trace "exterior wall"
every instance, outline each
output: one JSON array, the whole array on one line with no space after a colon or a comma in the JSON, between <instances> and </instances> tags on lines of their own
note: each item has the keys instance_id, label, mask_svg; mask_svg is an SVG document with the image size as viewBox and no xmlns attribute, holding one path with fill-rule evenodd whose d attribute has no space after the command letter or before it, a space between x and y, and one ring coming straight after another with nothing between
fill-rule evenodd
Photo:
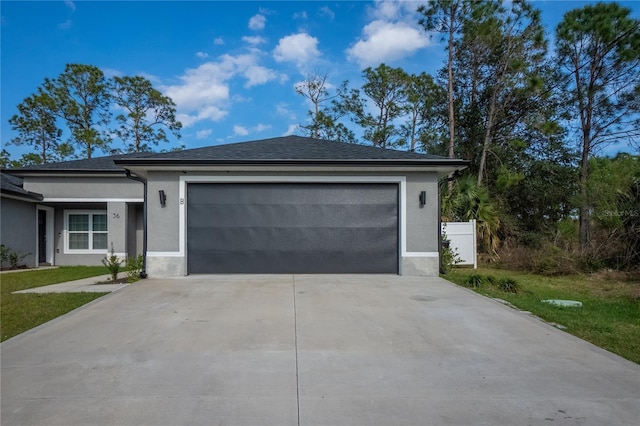
<instances>
[{"instance_id":1,"label":"exterior wall","mask_svg":"<svg viewBox=\"0 0 640 426\"><path fill-rule=\"evenodd\" d=\"M174 252L179 250L179 210L180 206L178 198L179 190L179 173L162 173L154 172L149 174L148 179L148 229L153 231L148 233L148 250L158 252ZM166 207L161 207L159 199L159 193L160 189L164 191L166 195Z\"/></svg>"},{"instance_id":2,"label":"exterior wall","mask_svg":"<svg viewBox=\"0 0 640 426\"><path fill-rule=\"evenodd\" d=\"M37 267L37 212L35 203L28 202L10 198L2 197L0 204L0 221L1 225L0 232L1 243L19 254L28 254L21 263L25 264L30 267Z\"/></svg>"},{"instance_id":3,"label":"exterior wall","mask_svg":"<svg viewBox=\"0 0 640 426\"><path fill-rule=\"evenodd\" d=\"M143 197L143 184L124 177L109 177L67 176L63 177L51 176L30 176L24 178L24 189L30 191L39 193L44 195L45 201L56 202L66 202L76 200L116 200L131 200L135 199L141 201Z\"/></svg>"},{"instance_id":4,"label":"exterior wall","mask_svg":"<svg viewBox=\"0 0 640 426\"><path fill-rule=\"evenodd\" d=\"M329 171L325 173L315 172L303 173L299 172L285 173L266 172L246 173L208 173L148 172L148 238L147 271L150 276L184 275L186 271L185 261L186 255L185 240L186 200L179 200L184 189L181 178L187 182L192 179L199 179L213 181L223 179L227 182L236 178L245 179L252 176L264 176L269 178L302 176L306 179L317 177L319 182L325 179L340 179L336 176L344 176L348 179L383 179L387 176L391 179L401 178L401 197L404 201L401 210L401 222L400 273L404 275L438 276L438 202L437 173L431 172L402 174L365 172L361 173ZM165 208L159 204L158 190L164 190L167 198ZM418 198L421 191L426 191L427 204L420 208Z\"/></svg>"},{"instance_id":5,"label":"exterior wall","mask_svg":"<svg viewBox=\"0 0 640 426\"><path fill-rule=\"evenodd\" d=\"M78 211L107 211L107 203L96 203L94 204L85 204L59 205L55 207L54 219L54 264L60 266L73 266L80 265L91 266L102 265L101 261L107 254L107 249L103 253L89 254L77 254L65 253L65 219L64 215L65 211L69 212ZM112 236L111 229L108 227L108 241L112 241Z\"/></svg>"},{"instance_id":6,"label":"exterior wall","mask_svg":"<svg viewBox=\"0 0 640 426\"><path fill-rule=\"evenodd\" d=\"M113 242L114 253L124 260L131 249L137 253L142 253L142 217L143 185L123 176L106 176L102 177L80 176L29 176L24 178L24 189L44 194L43 205L54 207L54 237L53 248L55 265L99 265L110 249ZM75 210L93 211L98 210L105 211L107 215L108 239L107 243L108 249L99 253L82 254L65 252L65 211L71 212ZM32 238L35 245L37 235Z\"/></svg>"},{"instance_id":7,"label":"exterior wall","mask_svg":"<svg viewBox=\"0 0 640 426\"><path fill-rule=\"evenodd\" d=\"M141 252L141 246L136 245L137 235L143 231L137 229L138 225L142 227L140 218L135 216L136 208L133 209L134 217L130 217L130 210L125 202L109 202L108 203L74 204L58 204L55 209L54 238L54 264L59 265L102 265L101 261L109 252L113 242L114 253L123 260L127 257L129 242L132 240L135 252ZM65 212L70 213L77 211L103 211L107 212L108 248L101 253L79 254L65 252ZM131 231L129 225L133 221L133 230Z\"/></svg>"},{"instance_id":8,"label":"exterior wall","mask_svg":"<svg viewBox=\"0 0 640 426\"><path fill-rule=\"evenodd\" d=\"M127 231L126 230L127 237L126 242L127 250L126 248L127 257L133 257L142 254L143 244L143 229L144 225L143 220L143 205L136 203L127 203L127 219L126 223Z\"/></svg>"}]
</instances>

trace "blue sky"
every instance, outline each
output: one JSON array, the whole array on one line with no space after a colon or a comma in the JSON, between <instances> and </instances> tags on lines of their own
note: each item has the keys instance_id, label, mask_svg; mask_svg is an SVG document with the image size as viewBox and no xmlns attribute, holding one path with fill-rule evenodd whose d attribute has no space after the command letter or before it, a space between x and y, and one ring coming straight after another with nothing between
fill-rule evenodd
<instances>
[{"instance_id":1,"label":"blue sky","mask_svg":"<svg viewBox=\"0 0 640 426\"><path fill-rule=\"evenodd\" d=\"M368 66L376 66L382 62L415 73L423 71L433 73L442 66L445 52L437 36L430 37L417 24L416 7L424 2L404 1L286 1L274 2L250 1L198 1L188 2L114 1L106 2L84 1L1 1L1 142L15 160L31 149L7 144L15 135L8 122L22 100L36 91L46 77L53 78L60 74L68 62L96 65L108 75L142 75L151 80L156 88L172 98L177 105L178 117L183 123L182 140L159 146L166 149L183 144L189 148L292 134L299 123L304 123L308 106L302 97L295 94L294 85L311 72L327 73L332 87L347 79L357 88L361 82L361 71ZM582 1L539 1L532 2L542 10L542 17L551 34L565 11L591 3ZM633 17L640 17L640 1L621 2L633 10ZM114 140L113 147L122 147L122 141ZM608 154L620 148L611 147Z\"/></svg>"}]
</instances>

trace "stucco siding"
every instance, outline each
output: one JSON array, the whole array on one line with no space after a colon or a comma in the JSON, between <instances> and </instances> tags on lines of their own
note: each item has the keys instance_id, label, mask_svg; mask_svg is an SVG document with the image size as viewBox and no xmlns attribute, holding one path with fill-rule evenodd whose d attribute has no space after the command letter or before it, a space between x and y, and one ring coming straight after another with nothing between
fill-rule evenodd
<instances>
[{"instance_id":1,"label":"stucco siding","mask_svg":"<svg viewBox=\"0 0 640 426\"><path fill-rule=\"evenodd\" d=\"M19 254L28 254L21 263L31 267L37 266L37 217L36 204L9 198L2 197L0 204L0 217L1 227L0 231L1 243Z\"/></svg>"},{"instance_id":2,"label":"stucco siding","mask_svg":"<svg viewBox=\"0 0 640 426\"><path fill-rule=\"evenodd\" d=\"M179 173L156 173L149 173L148 182L148 231L148 250L158 252L177 252L179 249L180 239L179 224ZM164 207L160 205L159 194L160 189L164 191L166 195L166 204Z\"/></svg>"},{"instance_id":3,"label":"stucco siding","mask_svg":"<svg viewBox=\"0 0 640 426\"><path fill-rule=\"evenodd\" d=\"M407 176L406 187L406 195L407 239L406 246L407 252L436 252L438 249L438 238L437 234L438 224L438 202L437 179L436 173L427 173L423 174L412 174ZM421 191L426 191L426 204L421 208L419 204L419 195Z\"/></svg>"},{"instance_id":4,"label":"stucco siding","mask_svg":"<svg viewBox=\"0 0 640 426\"><path fill-rule=\"evenodd\" d=\"M142 200L143 196L143 185L125 177L76 177L72 176L58 177L34 177L30 176L24 180L24 187L26 190L43 194L46 200L57 200L55 201L80 199L84 200L93 199L116 199L125 200L137 199Z\"/></svg>"},{"instance_id":5,"label":"stucco siding","mask_svg":"<svg viewBox=\"0 0 640 426\"><path fill-rule=\"evenodd\" d=\"M401 224L401 232L405 241L399 252L401 273L405 275L419 275L438 276L438 203L437 172L416 172L403 174L390 172L373 173L343 172L337 173L330 171L324 173L316 171L304 173L298 171L289 173L275 172L237 173L206 173L150 172L148 176L148 252L148 274L184 274L185 255L183 242L181 254L181 238L189 238L184 235L185 224L180 223L181 202L180 197L181 175L188 182L192 180L217 182L221 180L228 181L237 177L243 179L254 176L259 183L261 175L271 178L283 176L283 181L291 181L291 176L315 177L319 183L325 178L334 179L338 176L344 176L348 179L363 177L363 181L388 177L392 179L401 178L404 183L405 197L403 206L405 223ZM158 191L165 191L167 199L165 208L160 205ZM426 206L420 207L418 199L421 191L426 191ZM186 220L186 200L181 200L185 205L183 220Z\"/></svg>"}]
</instances>

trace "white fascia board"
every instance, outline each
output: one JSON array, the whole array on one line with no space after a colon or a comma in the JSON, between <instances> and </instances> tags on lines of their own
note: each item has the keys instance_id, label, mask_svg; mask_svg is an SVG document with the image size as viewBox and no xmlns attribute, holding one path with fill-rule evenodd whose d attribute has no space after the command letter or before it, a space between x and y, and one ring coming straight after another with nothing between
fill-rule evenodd
<instances>
[{"instance_id":1,"label":"white fascia board","mask_svg":"<svg viewBox=\"0 0 640 426\"><path fill-rule=\"evenodd\" d=\"M143 203L145 199L141 198L71 198L67 197L61 198L49 198L45 197L41 202L45 202L54 203L58 202L63 203L93 203L116 202L142 203Z\"/></svg>"}]
</instances>

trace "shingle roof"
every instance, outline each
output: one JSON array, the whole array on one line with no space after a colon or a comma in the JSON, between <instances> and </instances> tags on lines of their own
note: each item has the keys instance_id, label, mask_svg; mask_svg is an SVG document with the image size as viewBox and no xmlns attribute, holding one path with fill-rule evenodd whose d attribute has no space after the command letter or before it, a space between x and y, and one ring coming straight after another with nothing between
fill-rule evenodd
<instances>
[{"instance_id":1,"label":"shingle roof","mask_svg":"<svg viewBox=\"0 0 640 426\"><path fill-rule=\"evenodd\" d=\"M372 159L409 159L442 158L441 157L396 150L376 148L375 147L295 136L280 137L228 144L157 154L149 158L158 159L204 159L227 160L264 160L338 159L349 160Z\"/></svg>"},{"instance_id":2,"label":"shingle roof","mask_svg":"<svg viewBox=\"0 0 640 426\"><path fill-rule=\"evenodd\" d=\"M12 176L5 173L0 173L0 189L3 194L11 195L17 197L29 200L38 201L42 200L43 196L40 194L24 190L23 187L23 179L18 177Z\"/></svg>"},{"instance_id":3,"label":"shingle roof","mask_svg":"<svg viewBox=\"0 0 640 426\"><path fill-rule=\"evenodd\" d=\"M14 170L18 172L46 171L75 172L89 171L96 172L122 172L127 165L153 164L157 165L170 164L237 164L241 163L252 164L266 163L293 164L300 162L328 162L355 163L370 161L378 164L388 162L392 163L401 162L428 164L444 164L466 166L468 162L461 160L454 160L438 156L388 149L295 136L281 137L197 148L163 153L145 152L37 165Z\"/></svg>"},{"instance_id":4,"label":"shingle roof","mask_svg":"<svg viewBox=\"0 0 640 426\"><path fill-rule=\"evenodd\" d=\"M37 171L87 171L110 172L123 172L122 168L114 163L115 160L129 158L142 158L156 154L148 151L140 153L124 154L118 155L66 161L41 164L37 165L31 165L18 169L12 169L12 171L20 172Z\"/></svg>"}]
</instances>

